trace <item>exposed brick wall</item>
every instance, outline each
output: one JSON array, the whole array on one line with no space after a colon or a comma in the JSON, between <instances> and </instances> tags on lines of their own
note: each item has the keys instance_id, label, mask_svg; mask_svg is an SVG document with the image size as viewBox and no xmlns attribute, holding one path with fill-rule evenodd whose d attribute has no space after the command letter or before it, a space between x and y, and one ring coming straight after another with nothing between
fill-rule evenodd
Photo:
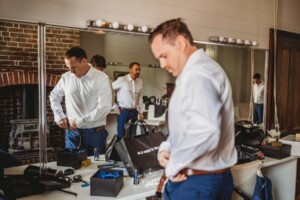
<instances>
[{"instance_id":1,"label":"exposed brick wall","mask_svg":"<svg viewBox=\"0 0 300 200\"><path fill-rule=\"evenodd\" d=\"M5 150L9 147L8 139L11 129L10 119L20 119L22 115L22 94L21 85L32 84L38 85L38 26L35 24L22 23L0 20L0 105L0 148ZM78 30L73 30L69 29L46 26L46 68L47 76L46 81L47 89L46 94L48 98L50 92L56 84L60 78L60 75L67 70L64 61L64 55L67 49L80 44L80 35ZM53 147L64 147L64 130L60 129L53 121L53 116L49 100L47 97L46 108L50 137L48 142ZM36 98L34 104L38 106L38 92L35 93ZM35 115L35 118L38 118L38 111Z\"/></svg>"},{"instance_id":2,"label":"exposed brick wall","mask_svg":"<svg viewBox=\"0 0 300 200\"><path fill-rule=\"evenodd\" d=\"M13 22L5 21L0 21L0 47L1 45L0 52L0 70L6 69L5 70L13 66L16 67L26 68L27 67L33 68L38 68L38 59L37 30L37 25L17 23Z\"/></svg>"},{"instance_id":3,"label":"exposed brick wall","mask_svg":"<svg viewBox=\"0 0 300 200\"><path fill-rule=\"evenodd\" d=\"M38 84L38 76L37 72L23 71L15 71L11 72L0 72L0 88L2 87L16 85L34 84ZM53 88L59 80L60 79L60 75L51 74L47 74L46 81L46 85Z\"/></svg>"},{"instance_id":4,"label":"exposed brick wall","mask_svg":"<svg viewBox=\"0 0 300 200\"><path fill-rule=\"evenodd\" d=\"M66 50L74 46L78 46L80 43L80 34L78 30L64 29L60 28L48 27L46 29L46 65L47 69L60 70L66 70L66 69L64 61L64 57Z\"/></svg>"}]
</instances>

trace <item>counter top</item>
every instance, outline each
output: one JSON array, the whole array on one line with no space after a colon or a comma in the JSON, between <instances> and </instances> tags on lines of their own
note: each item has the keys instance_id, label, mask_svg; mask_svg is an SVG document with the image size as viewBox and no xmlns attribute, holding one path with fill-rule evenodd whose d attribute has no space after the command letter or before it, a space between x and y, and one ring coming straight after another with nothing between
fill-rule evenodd
<instances>
[{"instance_id":1,"label":"counter top","mask_svg":"<svg viewBox=\"0 0 300 200\"><path fill-rule=\"evenodd\" d=\"M156 193L156 188L162 174L162 170L154 172L150 174L145 174L143 178L141 178L139 185L134 185L131 177L124 177L124 185L117 197L90 196L90 187L84 187L80 186L84 183L72 183L70 188L66 188L63 190L74 192L78 194L77 196L59 191L52 191L41 194L20 198L17 199L28 200L38 200L42 199L53 200L63 199L65 200L82 199L86 200L103 199L111 200L112 199L129 200L146 199L146 197L152 196ZM97 166L105 162L104 155L101 154L100 161L93 161L93 157L88 157L92 160L92 164L87 167L83 167L77 170L75 170L75 174L69 176L71 177L75 175L80 174L84 181L90 182L90 178L93 174L97 172L98 168ZM24 170L27 166L21 166L8 168L4 169L5 175L10 175L23 174ZM47 167L58 170L63 170L69 167L56 166L56 162L47 163Z\"/></svg>"}]
</instances>

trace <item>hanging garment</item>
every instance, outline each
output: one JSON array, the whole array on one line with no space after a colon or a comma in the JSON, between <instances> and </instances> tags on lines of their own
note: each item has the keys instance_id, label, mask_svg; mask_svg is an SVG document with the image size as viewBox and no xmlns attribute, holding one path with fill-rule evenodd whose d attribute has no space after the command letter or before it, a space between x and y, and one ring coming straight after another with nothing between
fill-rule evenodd
<instances>
[{"instance_id":1,"label":"hanging garment","mask_svg":"<svg viewBox=\"0 0 300 200\"><path fill-rule=\"evenodd\" d=\"M260 171L257 173L256 182L256 183L253 195L252 200L273 200L272 191L272 184L270 179L265 176L262 175Z\"/></svg>"}]
</instances>

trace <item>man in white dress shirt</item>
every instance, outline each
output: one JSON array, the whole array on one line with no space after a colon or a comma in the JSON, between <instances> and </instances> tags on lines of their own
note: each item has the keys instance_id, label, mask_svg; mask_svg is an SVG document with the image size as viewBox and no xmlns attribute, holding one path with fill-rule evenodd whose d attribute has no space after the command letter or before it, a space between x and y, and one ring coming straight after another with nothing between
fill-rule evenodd
<instances>
[{"instance_id":1,"label":"man in white dress shirt","mask_svg":"<svg viewBox=\"0 0 300 200\"><path fill-rule=\"evenodd\" d=\"M169 180L165 188L164 199L189 199L230 200L233 189L233 181L230 169L237 161L237 153L234 144L235 137L234 130L234 113L231 86L226 74L220 65L209 57L201 48L198 51L191 34L186 25L179 19L172 19L161 24L149 35L149 40L153 54L160 62L160 66L176 77L176 86L169 103L169 116L168 120L170 133L168 139L160 145L158 156L159 163L165 168L165 173Z\"/></svg>"},{"instance_id":2,"label":"man in white dress shirt","mask_svg":"<svg viewBox=\"0 0 300 200\"><path fill-rule=\"evenodd\" d=\"M120 140L124 135L125 129L125 125L129 120L136 121L139 117L139 119L143 119L143 102L142 98L143 94L143 82L139 77L141 69L140 64L136 62L132 62L129 66L129 74L124 76L118 77L118 79L112 83L112 88L116 91L117 95L117 105L114 105L114 110L118 113L117 122L118 123L117 128L117 136Z\"/></svg>"},{"instance_id":3,"label":"man in white dress shirt","mask_svg":"<svg viewBox=\"0 0 300 200\"><path fill-rule=\"evenodd\" d=\"M55 120L59 127L66 129L66 148L74 149L80 146L84 147L88 150L88 154L92 155L94 148L99 148L100 153L105 153L107 135L109 134L105 128L107 115L111 111L112 98L111 85L110 87L109 77L104 73L92 67L87 61L87 56L85 51L79 47L72 47L65 53L65 63L69 70L61 76L61 78L50 94L50 103L54 114ZM65 100L65 114L62 104L63 97Z\"/></svg>"},{"instance_id":4,"label":"man in white dress shirt","mask_svg":"<svg viewBox=\"0 0 300 200\"><path fill-rule=\"evenodd\" d=\"M262 80L261 81L261 76L259 73L255 73L253 76L253 83L254 81L253 90L253 98L254 102L253 113L253 123L260 124L264 123L263 122L263 113L264 95L264 84Z\"/></svg>"}]
</instances>

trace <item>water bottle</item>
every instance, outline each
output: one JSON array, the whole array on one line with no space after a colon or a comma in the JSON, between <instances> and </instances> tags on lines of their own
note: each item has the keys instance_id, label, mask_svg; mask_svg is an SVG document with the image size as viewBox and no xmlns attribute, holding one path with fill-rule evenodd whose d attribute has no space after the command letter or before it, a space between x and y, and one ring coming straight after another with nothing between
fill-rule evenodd
<instances>
[{"instance_id":1,"label":"water bottle","mask_svg":"<svg viewBox=\"0 0 300 200\"><path fill-rule=\"evenodd\" d=\"M134 169L133 173L134 171L133 178L133 183L134 185L138 185L139 183L139 173L138 169Z\"/></svg>"},{"instance_id":2,"label":"water bottle","mask_svg":"<svg viewBox=\"0 0 300 200\"><path fill-rule=\"evenodd\" d=\"M94 148L94 161L99 161L99 152L98 148Z\"/></svg>"}]
</instances>

